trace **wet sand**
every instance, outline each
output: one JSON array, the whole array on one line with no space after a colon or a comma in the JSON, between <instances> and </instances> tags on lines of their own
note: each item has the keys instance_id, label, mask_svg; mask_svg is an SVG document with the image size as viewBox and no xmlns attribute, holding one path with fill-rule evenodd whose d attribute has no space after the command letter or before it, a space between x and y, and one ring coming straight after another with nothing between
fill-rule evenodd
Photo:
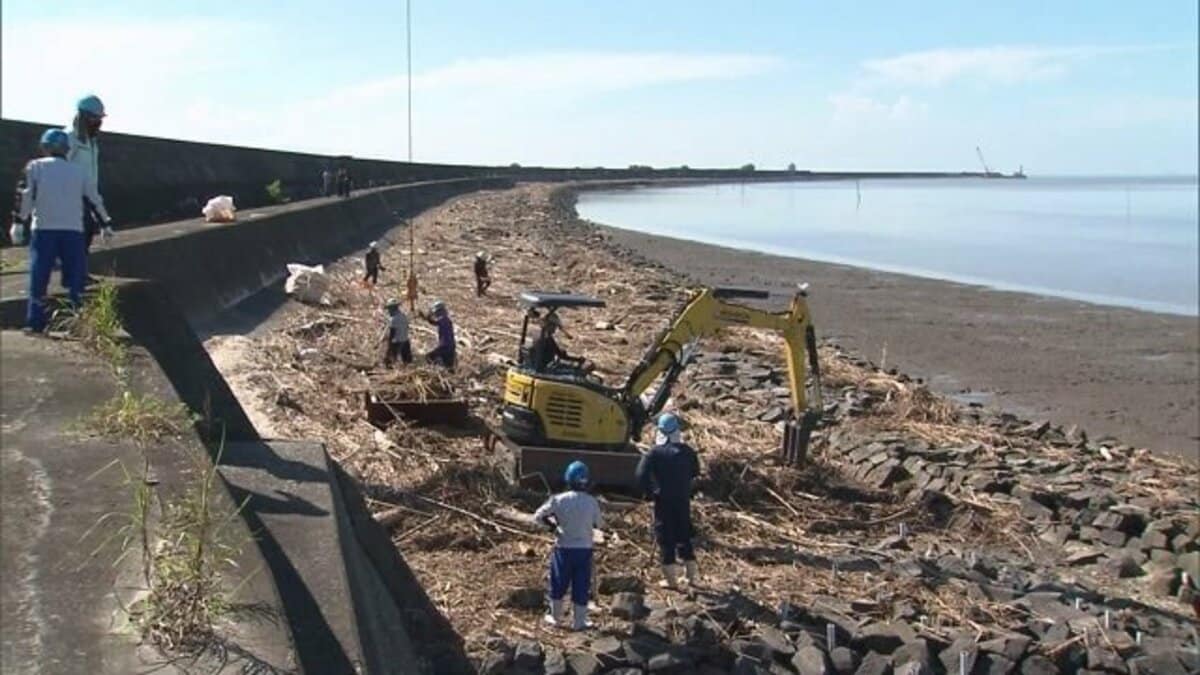
<instances>
[{"instance_id":1,"label":"wet sand","mask_svg":"<svg viewBox=\"0 0 1200 675\"><path fill-rule=\"evenodd\" d=\"M1076 423L1095 440L1110 435L1126 443L1200 463L1200 318L1176 316L1033 295L733 249L604 227L614 241L703 284L763 288L786 295L799 282L810 283L810 302L819 334L880 364L926 380L938 391L1002 408L1032 419L1047 419L1066 428Z\"/></svg>"}]
</instances>

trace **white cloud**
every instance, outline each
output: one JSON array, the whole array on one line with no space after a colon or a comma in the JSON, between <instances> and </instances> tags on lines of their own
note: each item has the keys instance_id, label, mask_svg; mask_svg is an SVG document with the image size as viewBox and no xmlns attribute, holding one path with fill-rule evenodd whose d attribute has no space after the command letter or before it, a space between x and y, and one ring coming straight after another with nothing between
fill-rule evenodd
<instances>
[{"instance_id":1,"label":"white cloud","mask_svg":"<svg viewBox=\"0 0 1200 675\"><path fill-rule=\"evenodd\" d=\"M1035 46L995 46L971 48L945 48L914 52L863 62L863 68L870 77L891 84L914 86L938 86L965 79L990 83L1011 84L1050 79L1063 75L1077 62L1102 56L1179 49L1175 44L1154 46L1081 46L1059 47Z\"/></svg>"},{"instance_id":2,"label":"white cloud","mask_svg":"<svg viewBox=\"0 0 1200 675\"><path fill-rule=\"evenodd\" d=\"M744 54L697 54L662 52L550 52L466 60L413 74L413 88L419 91L448 89L493 90L512 92L603 92L649 86L708 80L733 79L760 74L778 66L782 61L773 57ZM351 85L328 96L332 99L367 100L406 92L407 82L405 74Z\"/></svg>"},{"instance_id":3,"label":"white cloud","mask_svg":"<svg viewBox=\"0 0 1200 675\"><path fill-rule=\"evenodd\" d=\"M833 108L833 117L835 121L847 122L880 121L907 121L924 117L928 110L928 106L903 95L890 102L883 101L867 96L851 93L836 93L828 96L828 101Z\"/></svg>"},{"instance_id":4,"label":"white cloud","mask_svg":"<svg viewBox=\"0 0 1200 675\"><path fill-rule=\"evenodd\" d=\"M262 34L252 27L235 22L200 19L169 20L5 23L2 30L2 86L0 94L2 117L66 123L70 118L76 98L91 91L102 96L117 127L141 133L163 133L172 128L170 121L193 101L231 95L220 74L244 66L253 48L265 48Z\"/></svg>"}]
</instances>

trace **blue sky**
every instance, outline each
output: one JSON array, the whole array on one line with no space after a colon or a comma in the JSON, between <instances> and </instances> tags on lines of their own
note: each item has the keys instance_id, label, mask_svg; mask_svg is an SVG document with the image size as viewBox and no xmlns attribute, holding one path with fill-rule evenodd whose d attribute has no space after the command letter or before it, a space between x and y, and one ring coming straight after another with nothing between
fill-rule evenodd
<instances>
[{"instance_id":1,"label":"blue sky","mask_svg":"<svg viewBox=\"0 0 1200 675\"><path fill-rule=\"evenodd\" d=\"M413 0L414 158L421 161L582 165L786 166L839 169L974 169L978 144L995 168L1045 174L1189 173L1197 169L1197 3L1193 1L1113 2L705 2ZM79 93L94 89L110 108L109 130L239 144L396 159L407 155L404 1L266 3L4 0L2 7L2 81L0 115L7 118L65 122Z\"/></svg>"}]
</instances>

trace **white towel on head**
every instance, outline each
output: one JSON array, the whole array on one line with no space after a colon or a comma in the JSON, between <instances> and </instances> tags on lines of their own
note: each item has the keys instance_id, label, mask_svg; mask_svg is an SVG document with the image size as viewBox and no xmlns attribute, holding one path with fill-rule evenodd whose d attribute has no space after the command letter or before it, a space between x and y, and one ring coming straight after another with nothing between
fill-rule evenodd
<instances>
[{"instance_id":1,"label":"white towel on head","mask_svg":"<svg viewBox=\"0 0 1200 675\"><path fill-rule=\"evenodd\" d=\"M681 432L677 430L669 434L665 434L661 431L656 431L655 442L656 445L663 445L669 443L677 443L681 442Z\"/></svg>"}]
</instances>

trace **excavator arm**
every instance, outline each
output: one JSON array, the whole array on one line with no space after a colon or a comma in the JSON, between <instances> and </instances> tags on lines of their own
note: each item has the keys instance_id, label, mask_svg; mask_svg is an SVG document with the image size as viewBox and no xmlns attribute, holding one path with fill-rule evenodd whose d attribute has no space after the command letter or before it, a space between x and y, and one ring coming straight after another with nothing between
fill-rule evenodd
<instances>
[{"instance_id":1,"label":"excavator arm","mask_svg":"<svg viewBox=\"0 0 1200 675\"><path fill-rule=\"evenodd\" d=\"M819 364L817 360L815 335L803 287L793 296L789 309L783 312L769 312L729 302L733 298L768 298L767 292L730 289L716 289L706 288L695 294L653 344L627 381L624 394L631 413L632 430L635 438L647 420L659 412L665 404L674 383L687 364L688 346L727 327L742 327L774 330L785 340L790 392L795 415L800 416L803 439L799 442L807 446L807 438L822 410ZM664 379L648 403L642 401L642 396L661 375ZM806 379L809 369L813 374L811 391L806 390Z\"/></svg>"}]
</instances>

